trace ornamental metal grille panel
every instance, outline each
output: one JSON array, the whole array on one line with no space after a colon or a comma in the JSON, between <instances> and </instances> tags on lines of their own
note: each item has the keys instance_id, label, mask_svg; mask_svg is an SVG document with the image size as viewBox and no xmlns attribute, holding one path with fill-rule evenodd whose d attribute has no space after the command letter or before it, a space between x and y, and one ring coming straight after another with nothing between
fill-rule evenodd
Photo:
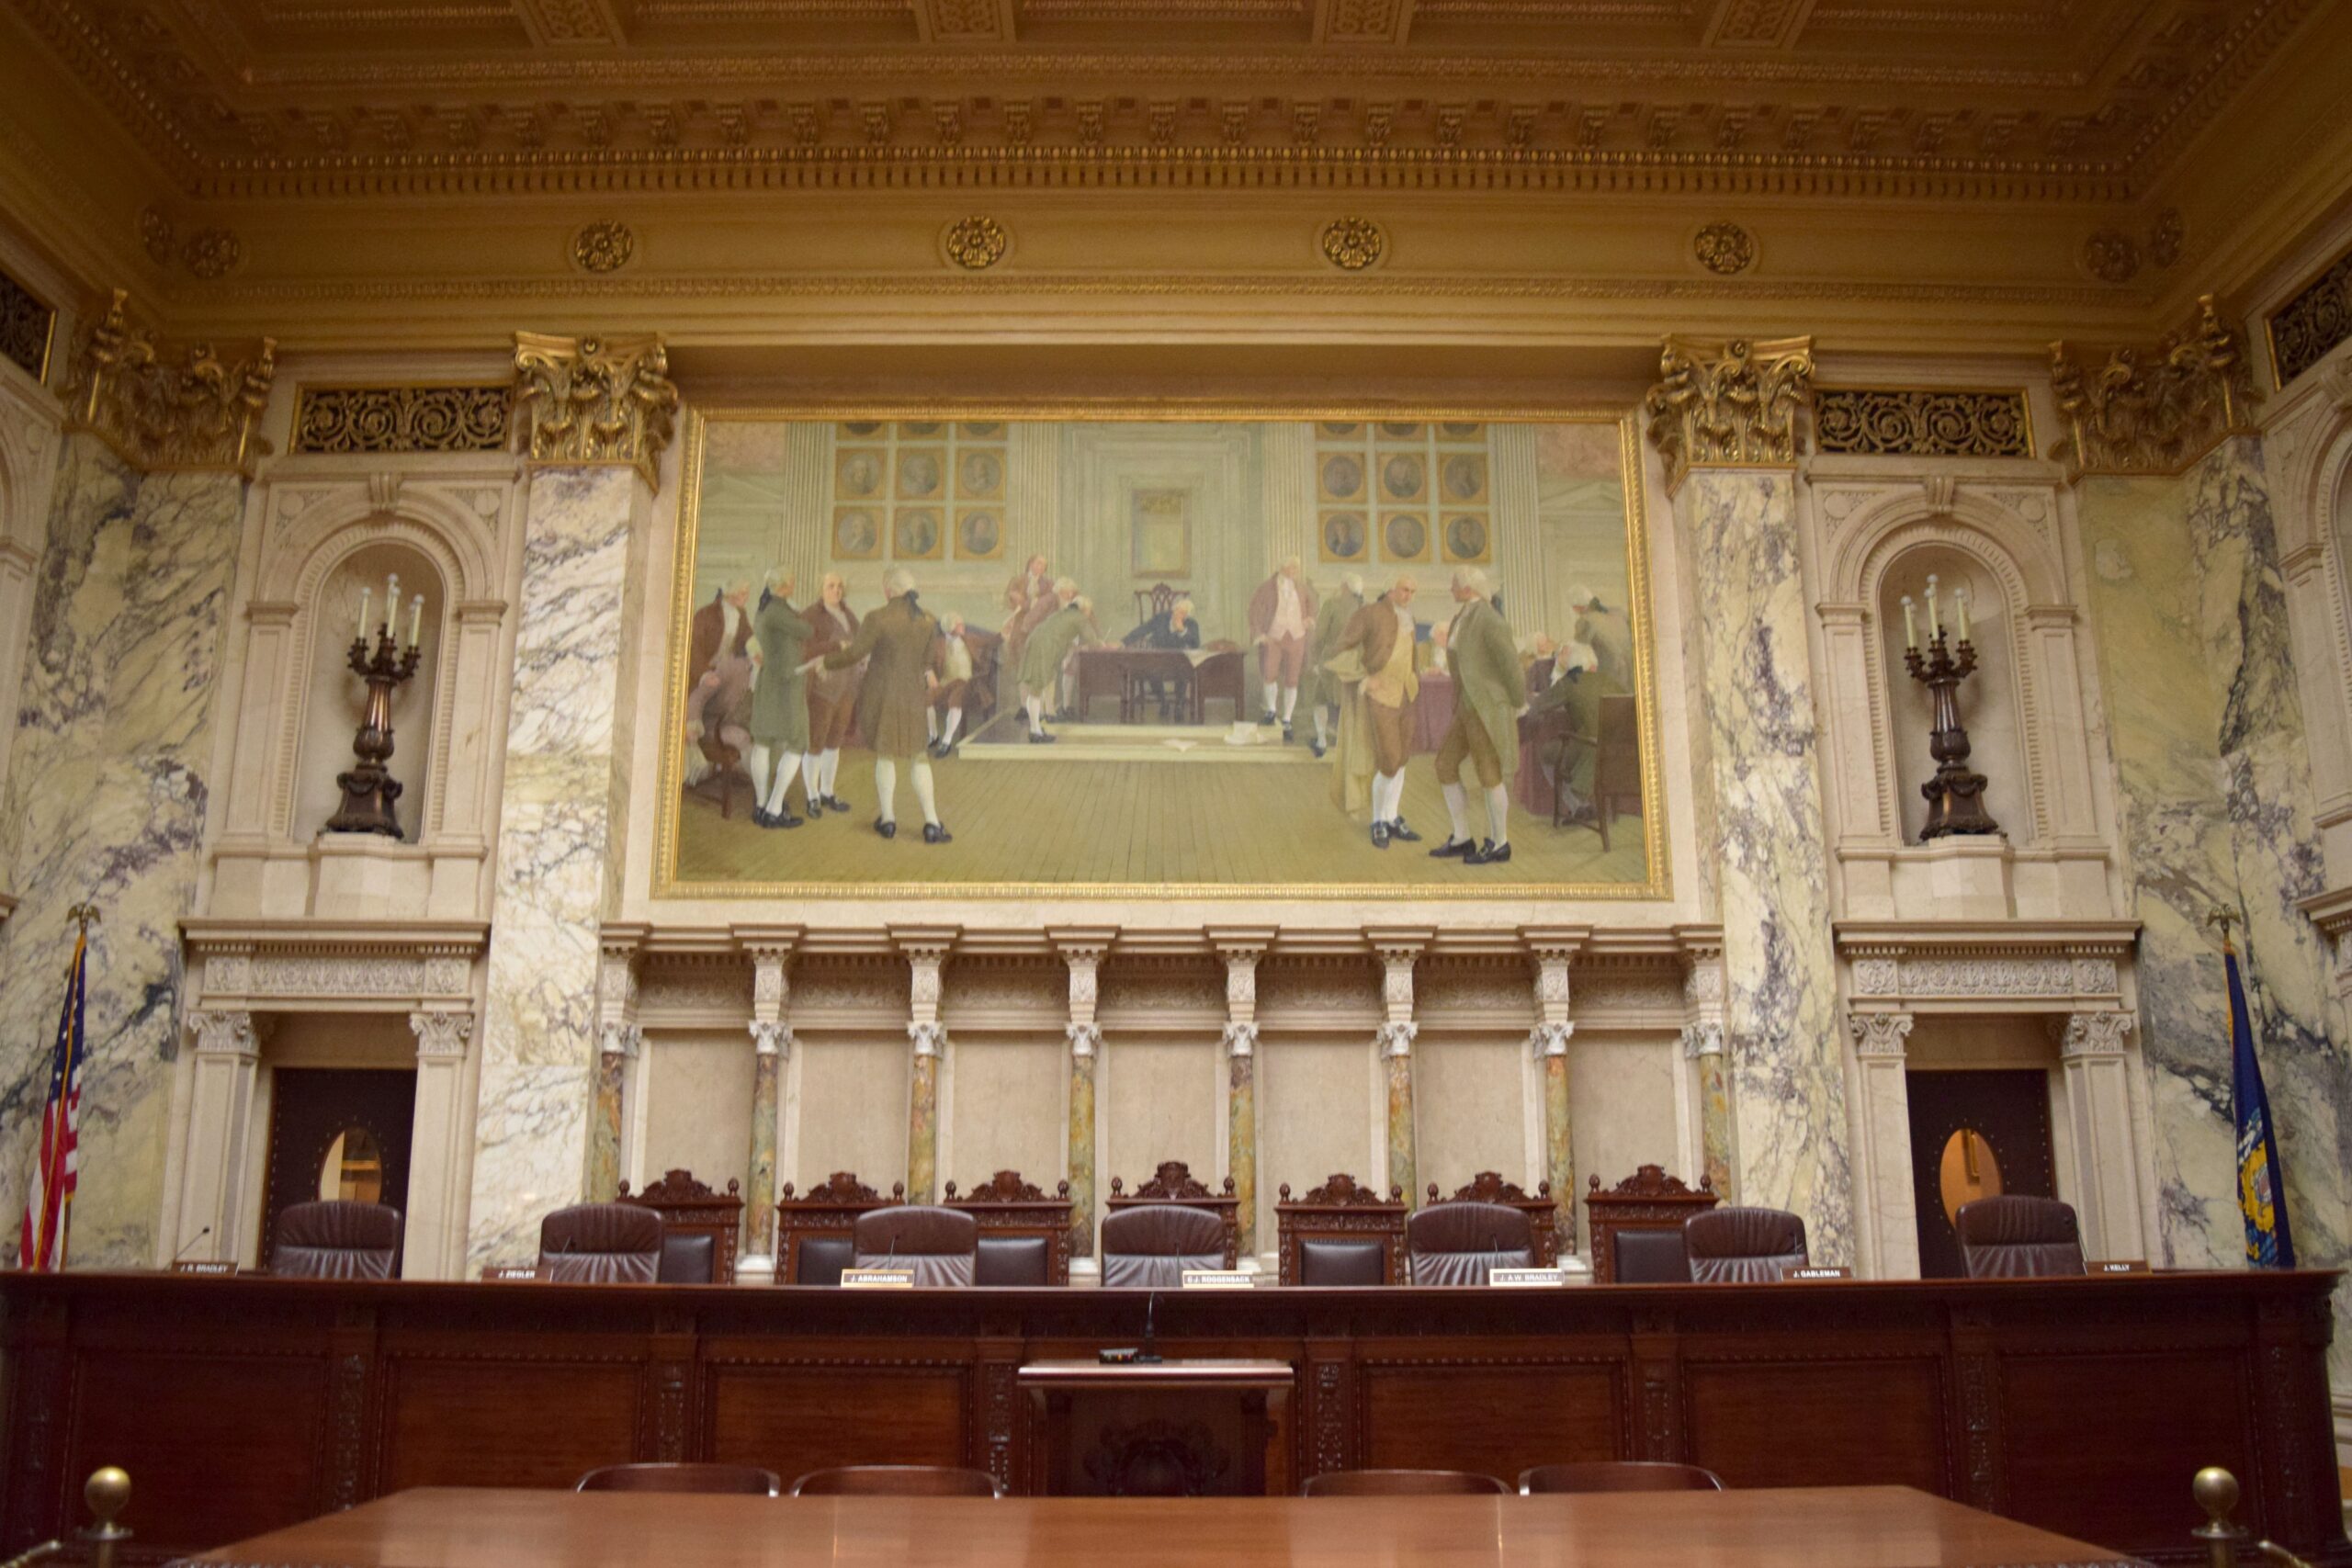
<instances>
[{"instance_id":1,"label":"ornamental metal grille panel","mask_svg":"<svg viewBox=\"0 0 2352 1568\"><path fill-rule=\"evenodd\" d=\"M1815 426L1816 449L1824 453L1883 456L2031 457L2030 424L2024 392L1850 389L1821 389L1816 394Z\"/></svg>"},{"instance_id":2,"label":"ornamental metal grille panel","mask_svg":"<svg viewBox=\"0 0 2352 1568\"><path fill-rule=\"evenodd\" d=\"M2352 334L2352 251L2346 252L2334 265L2267 320L2276 382L2281 389L2316 364Z\"/></svg>"},{"instance_id":3,"label":"ornamental metal grille panel","mask_svg":"<svg viewBox=\"0 0 2352 1568\"><path fill-rule=\"evenodd\" d=\"M0 355L36 379L44 381L57 314L15 277L0 270Z\"/></svg>"},{"instance_id":4,"label":"ornamental metal grille panel","mask_svg":"<svg viewBox=\"0 0 2352 1568\"><path fill-rule=\"evenodd\" d=\"M311 454L368 454L494 452L508 444L510 396L505 385L467 386L302 387L298 398L292 451Z\"/></svg>"}]
</instances>

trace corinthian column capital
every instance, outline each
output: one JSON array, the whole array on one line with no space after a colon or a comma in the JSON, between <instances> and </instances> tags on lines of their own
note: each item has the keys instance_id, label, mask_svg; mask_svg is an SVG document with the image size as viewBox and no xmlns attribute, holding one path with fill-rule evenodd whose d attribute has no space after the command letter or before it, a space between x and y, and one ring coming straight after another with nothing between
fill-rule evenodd
<instances>
[{"instance_id":1,"label":"corinthian column capital","mask_svg":"<svg viewBox=\"0 0 2352 1568\"><path fill-rule=\"evenodd\" d=\"M1663 342L1658 380L1644 400L1647 436L1661 455L1668 491L1672 491L1693 467L1792 468L1798 456L1797 412L1812 402L1815 365L1811 336L1767 341L1696 339L1669 333Z\"/></svg>"},{"instance_id":2,"label":"corinthian column capital","mask_svg":"<svg viewBox=\"0 0 2352 1568\"><path fill-rule=\"evenodd\" d=\"M673 435L680 394L667 376L666 347L659 334L575 338L518 331L516 334L514 407L523 429L529 461L543 466L628 465L636 468L650 489L658 489L659 460Z\"/></svg>"}]
</instances>

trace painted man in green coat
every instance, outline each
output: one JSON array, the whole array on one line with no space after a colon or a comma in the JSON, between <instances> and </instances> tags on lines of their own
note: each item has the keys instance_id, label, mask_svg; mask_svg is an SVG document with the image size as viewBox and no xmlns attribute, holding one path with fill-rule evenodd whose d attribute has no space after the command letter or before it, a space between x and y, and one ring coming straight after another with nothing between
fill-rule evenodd
<instances>
[{"instance_id":1,"label":"painted man in green coat","mask_svg":"<svg viewBox=\"0 0 2352 1568\"><path fill-rule=\"evenodd\" d=\"M952 839L938 817L925 716L937 679L930 667L930 652L940 626L936 618L920 607L911 571L896 566L884 576L888 603L864 618L852 643L823 657L826 669L844 669L867 660L866 672L857 698L856 716L859 731L874 751L877 809L874 830L884 839L895 838L895 788L899 762L904 760L925 820L923 838L926 844L946 843Z\"/></svg>"},{"instance_id":2,"label":"painted man in green coat","mask_svg":"<svg viewBox=\"0 0 2352 1568\"><path fill-rule=\"evenodd\" d=\"M768 573L765 592L753 619L751 658L754 667L749 729L752 739L749 759L755 790L752 820L763 828L790 829L801 826L802 818L788 812L786 798L810 742L803 649L811 633L810 624L788 601L796 587L794 572L779 565Z\"/></svg>"},{"instance_id":3,"label":"painted man in green coat","mask_svg":"<svg viewBox=\"0 0 2352 1568\"><path fill-rule=\"evenodd\" d=\"M1608 676L1598 650L1577 640L1561 646L1551 658L1545 688L1530 700L1529 713L1535 716L1557 709L1566 713L1564 743L1552 767L1559 811L1567 821L1588 821L1594 816L1593 787L1597 764L1600 699L1624 694L1626 689Z\"/></svg>"},{"instance_id":4,"label":"painted man in green coat","mask_svg":"<svg viewBox=\"0 0 2352 1568\"><path fill-rule=\"evenodd\" d=\"M1092 625L1091 602L1080 595L1075 581L1064 577L1054 585L1061 606L1033 626L1023 648L1018 678L1030 727L1030 744L1048 744L1057 739L1043 728L1044 700L1059 693L1061 670L1070 652L1084 641L1102 642Z\"/></svg>"},{"instance_id":5,"label":"painted man in green coat","mask_svg":"<svg viewBox=\"0 0 2352 1568\"><path fill-rule=\"evenodd\" d=\"M1446 656L1454 688L1453 720L1436 757L1437 773L1452 821L1451 836L1430 854L1476 865L1505 863L1511 858L1508 831L1509 781L1517 772L1517 718L1526 706L1523 674L1514 637L1507 621L1490 602L1490 583L1483 570L1464 566L1453 573L1453 594L1459 606L1447 632ZM1464 760L1472 763L1486 797L1490 833L1484 844L1475 842L1460 774Z\"/></svg>"},{"instance_id":6,"label":"painted man in green coat","mask_svg":"<svg viewBox=\"0 0 2352 1568\"><path fill-rule=\"evenodd\" d=\"M1332 742L1331 726L1345 694L1338 676L1325 668L1326 661L1337 656L1339 646L1351 618L1364 604L1362 574L1351 571L1343 574L1339 591L1319 603L1311 638L1302 697L1309 711L1316 734L1309 749L1318 760L1325 755Z\"/></svg>"}]
</instances>

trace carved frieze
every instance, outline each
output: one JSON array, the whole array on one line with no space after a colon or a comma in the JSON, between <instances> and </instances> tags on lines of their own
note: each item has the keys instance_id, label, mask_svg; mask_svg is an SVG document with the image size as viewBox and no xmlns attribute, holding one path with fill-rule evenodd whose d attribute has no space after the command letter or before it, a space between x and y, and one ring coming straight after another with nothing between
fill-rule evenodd
<instances>
[{"instance_id":1,"label":"carved frieze","mask_svg":"<svg viewBox=\"0 0 2352 1568\"><path fill-rule=\"evenodd\" d=\"M130 319L127 290L117 288L98 318L85 331L74 355L67 394L70 428L94 433L131 464L149 471L183 469L234 471L251 479L256 459L271 449L257 429L275 374L275 340L265 338L242 356L225 356L210 343L170 346Z\"/></svg>"},{"instance_id":2,"label":"carved frieze","mask_svg":"<svg viewBox=\"0 0 2352 1568\"><path fill-rule=\"evenodd\" d=\"M2104 953L2069 953L2063 952L1872 953L1855 956L1850 964L1851 993L1858 997L1919 998L2056 998L2116 996L2121 981L2117 958Z\"/></svg>"},{"instance_id":3,"label":"carved frieze","mask_svg":"<svg viewBox=\"0 0 2352 1568\"><path fill-rule=\"evenodd\" d=\"M503 386L466 385L444 386L409 385L304 387L299 388L290 451L305 454L481 453L502 451L509 442L510 390Z\"/></svg>"},{"instance_id":4,"label":"carved frieze","mask_svg":"<svg viewBox=\"0 0 2352 1568\"><path fill-rule=\"evenodd\" d=\"M748 1017L751 1011L752 977L746 966L731 962L724 964L663 964L644 967L638 976L637 1005L639 1015L693 1013Z\"/></svg>"},{"instance_id":5,"label":"carved frieze","mask_svg":"<svg viewBox=\"0 0 2352 1568\"><path fill-rule=\"evenodd\" d=\"M636 468L650 488L658 489L660 459L673 435L680 394L667 374L666 346L657 334L641 334L609 339L516 333L514 404L526 433L526 448L532 462L552 466L624 464Z\"/></svg>"},{"instance_id":6,"label":"carved frieze","mask_svg":"<svg viewBox=\"0 0 2352 1568\"><path fill-rule=\"evenodd\" d=\"M1663 342L1658 380L1644 400L1648 438L1660 453L1668 489L1675 489L1692 467L1783 467L1792 465L1797 456L1797 416L1813 399L1814 354L1810 336L1772 341L1704 340L1670 335Z\"/></svg>"},{"instance_id":7,"label":"carved frieze","mask_svg":"<svg viewBox=\"0 0 2352 1568\"><path fill-rule=\"evenodd\" d=\"M2032 456L2027 401L2023 390L1986 391L1824 388L1816 393L1814 420L1815 446L1822 453L1939 457L2029 457Z\"/></svg>"},{"instance_id":8,"label":"carved frieze","mask_svg":"<svg viewBox=\"0 0 2352 1568\"><path fill-rule=\"evenodd\" d=\"M2153 350L2118 346L2096 372L2087 372L2071 346L2061 341L2051 347L2051 382L2067 433L2058 450L2072 478L2090 474L2177 474L2225 437L2246 427L2255 399L2239 334L2219 313L2212 295L2199 297L2196 318L2187 328L2162 340Z\"/></svg>"},{"instance_id":9,"label":"carved frieze","mask_svg":"<svg viewBox=\"0 0 2352 1568\"><path fill-rule=\"evenodd\" d=\"M2275 385L2282 389L2319 362L2352 334L2352 250L2348 250L2315 279L2268 317L2266 324L2270 344Z\"/></svg>"},{"instance_id":10,"label":"carved frieze","mask_svg":"<svg viewBox=\"0 0 2352 1568\"><path fill-rule=\"evenodd\" d=\"M14 364L37 381L46 381L57 312L15 276L0 269L0 356Z\"/></svg>"}]
</instances>

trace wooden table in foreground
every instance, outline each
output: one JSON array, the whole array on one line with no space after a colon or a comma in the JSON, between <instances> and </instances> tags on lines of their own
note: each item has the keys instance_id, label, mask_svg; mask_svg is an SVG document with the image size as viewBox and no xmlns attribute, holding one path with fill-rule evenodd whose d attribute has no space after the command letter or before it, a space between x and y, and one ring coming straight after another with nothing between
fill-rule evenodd
<instances>
[{"instance_id":1,"label":"wooden table in foreground","mask_svg":"<svg viewBox=\"0 0 2352 1568\"><path fill-rule=\"evenodd\" d=\"M199 1561L253 1568L296 1562L324 1568L774 1568L823 1562L831 1568L1092 1568L1110 1562L1124 1568L1360 1568L1368 1562L1407 1568L1576 1564L1577 1568L1651 1568L1662 1562L1713 1563L1726 1568L1928 1568L2130 1562L2111 1552L1899 1486L1689 1494L1521 1497L1095 1499L764 1498L458 1489L418 1489L221 1549Z\"/></svg>"},{"instance_id":2,"label":"wooden table in foreground","mask_svg":"<svg viewBox=\"0 0 2352 1568\"><path fill-rule=\"evenodd\" d=\"M2339 1500L2326 1366L2333 1272L2239 1271L2091 1278L1516 1290L1288 1289L1158 1292L1155 1343L1170 1361L1222 1357L1283 1363L1295 1379L1280 1459L1293 1477L1362 1467L1455 1467L1510 1479L1532 1463L1616 1459L1685 1461L1716 1471L1734 1490L1900 1485L2143 1559L2194 1563L2192 1474L2217 1463L2245 1483L2238 1521L2326 1568L2352 1568ZM1138 1343L1153 1297L1111 1289L853 1290L220 1279L74 1272L0 1274L0 1556L82 1523L81 1481L101 1463L123 1465L135 1482L125 1522L153 1553L198 1552L415 1487L570 1487L586 1469L628 1460L756 1463L789 1479L830 1464L905 1462L984 1467L1018 1493L1035 1488L1047 1425L1019 1385L1023 1369Z\"/></svg>"}]
</instances>

